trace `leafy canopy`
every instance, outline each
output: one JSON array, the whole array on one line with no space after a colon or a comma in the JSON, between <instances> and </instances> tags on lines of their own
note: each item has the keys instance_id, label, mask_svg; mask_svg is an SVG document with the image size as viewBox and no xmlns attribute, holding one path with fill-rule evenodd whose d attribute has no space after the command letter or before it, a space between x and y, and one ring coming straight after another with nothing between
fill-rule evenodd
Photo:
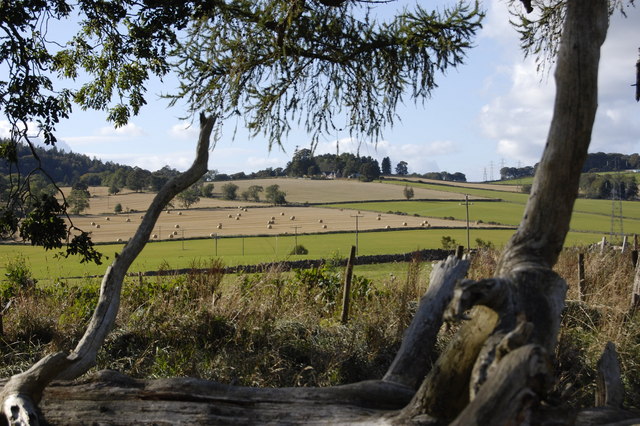
<instances>
[{"instance_id":1,"label":"leafy canopy","mask_svg":"<svg viewBox=\"0 0 640 426\"><path fill-rule=\"evenodd\" d=\"M0 1L0 109L11 125L11 139L0 144L0 160L13 164L11 186L0 207L0 227L4 239L18 233L33 243L56 249L67 241L67 253L81 253L84 260L99 260L99 254L93 248L88 234L70 226L63 194L45 199L31 196L29 180L36 174L47 176L29 137L37 134L48 145L56 144L55 127L63 119L68 118L74 104L83 109L103 110L116 127L123 125L146 104L146 85L151 76L163 77L175 68L181 82L175 93L169 95L172 101L185 100L189 116L201 111L224 116L241 114L254 134L265 133L270 145L279 144L294 123L302 123L316 141L321 133L332 131L337 115L346 115L350 131L376 138L384 127L396 119L395 108L405 95L416 101L425 101L436 86L436 74L461 64L484 17L476 2L462 2L442 12L429 12L418 6L414 11L404 10L389 22L376 22L369 11L375 0L199 0L183 1L169 0L30 0ZM31 171L20 170L16 154L18 142L30 147L37 164ZM43 242L34 231L50 236ZM59 34L76 31L66 38Z\"/></svg>"}]
</instances>

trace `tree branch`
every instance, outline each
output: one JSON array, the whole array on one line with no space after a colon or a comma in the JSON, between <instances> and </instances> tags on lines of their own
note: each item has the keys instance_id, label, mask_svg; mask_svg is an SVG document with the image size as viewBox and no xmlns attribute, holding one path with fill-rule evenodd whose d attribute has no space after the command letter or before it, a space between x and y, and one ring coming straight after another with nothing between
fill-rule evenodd
<instances>
[{"instance_id":1,"label":"tree branch","mask_svg":"<svg viewBox=\"0 0 640 426\"><path fill-rule=\"evenodd\" d=\"M62 352L47 356L25 372L11 377L0 394L3 402L3 413L9 421L19 424L38 424L32 419L37 419L37 414L34 410L41 397L43 389L54 379L72 380L82 375L95 364L97 353L114 324L119 307L123 279L129 267L145 246L160 214L170 200L176 195L194 183L208 170L208 154L210 137L216 118L200 114L200 134L197 147L196 158L188 170L168 182L155 196L135 234L108 268L103 278L98 303L85 333L73 352L68 355Z\"/></svg>"}]
</instances>

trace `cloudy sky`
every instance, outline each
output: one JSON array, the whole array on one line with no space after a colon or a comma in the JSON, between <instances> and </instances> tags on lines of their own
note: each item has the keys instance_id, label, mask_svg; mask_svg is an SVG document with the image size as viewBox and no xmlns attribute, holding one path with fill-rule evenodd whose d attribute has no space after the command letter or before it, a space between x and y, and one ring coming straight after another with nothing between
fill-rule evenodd
<instances>
[{"instance_id":1,"label":"cloudy sky","mask_svg":"<svg viewBox=\"0 0 640 426\"><path fill-rule=\"evenodd\" d=\"M483 28L464 65L436 78L439 86L425 105L405 104L398 111L402 120L384 131L384 138L372 144L351 140L346 131L323 137L315 153L336 153L336 141L341 152L358 152L379 159L389 155L393 165L406 160L410 172L423 173L433 171L464 172L470 181L498 178L500 167L533 165L540 157L551 115L554 92L552 73L545 75L537 73L533 59L524 60L518 45L518 35L510 25L505 3L501 0L483 1L487 14ZM146 108L125 127L116 129L104 120L105 113L75 111L70 119L57 127L62 148L108 160L155 170L167 165L179 169L188 168L193 156L198 130L179 120L185 111L170 107L156 95L172 91L174 82L166 80L149 88ZM640 151L640 106L634 99L635 64L640 46L640 8L629 9L626 19L617 14L613 17L601 57L599 105L590 152L614 152L631 153ZM229 123L224 129L211 156L209 168L227 173L254 171L268 167L284 167L297 147L308 147L311 139L303 131L293 130L281 149L275 148L269 153L267 141L261 138L250 139L241 127L233 137L235 123ZM379 7L378 13L383 16L416 1L400 1ZM6 121L0 120L0 136L6 136L8 130ZM448 1L435 1L428 4L439 5Z\"/></svg>"}]
</instances>

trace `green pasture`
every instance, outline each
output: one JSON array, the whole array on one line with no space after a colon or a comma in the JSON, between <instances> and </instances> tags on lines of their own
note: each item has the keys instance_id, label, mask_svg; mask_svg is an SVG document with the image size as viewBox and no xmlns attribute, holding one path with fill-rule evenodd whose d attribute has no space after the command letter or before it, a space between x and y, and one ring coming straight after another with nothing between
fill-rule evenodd
<instances>
[{"instance_id":1,"label":"green pasture","mask_svg":"<svg viewBox=\"0 0 640 426\"><path fill-rule=\"evenodd\" d=\"M523 177L525 178L521 178L509 180L504 180L485 182L487 183L499 185L529 185L533 183L533 177Z\"/></svg>"},{"instance_id":2,"label":"green pasture","mask_svg":"<svg viewBox=\"0 0 640 426\"><path fill-rule=\"evenodd\" d=\"M466 207L464 202L450 201L395 201L391 202L370 202L334 205L327 206L381 212L401 212L411 215L440 218L451 217L460 220L466 220ZM516 226L520 223L524 210L524 205L506 202L473 201L469 206L469 218L472 223L479 221L486 223L495 223ZM573 213L570 228L575 231L605 233L609 233L611 229L611 206L609 202L609 214L599 213L591 213L577 210ZM634 213L625 211L623 206L624 217L623 222L623 231L628 234L640 233L640 211L636 219L628 216ZM593 206L592 210L603 207L601 203L590 203L601 200L578 200L586 202L582 206ZM636 202L633 207L640 204Z\"/></svg>"},{"instance_id":3,"label":"green pasture","mask_svg":"<svg viewBox=\"0 0 640 426\"><path fill-rule=\"evenodd\" d=\"M217 240L217 256L215 242L211 239L155 242L149 243L131 267L129 272L150 271L164 268L171 269L188 268L215 257L222 259L225 265L254 264L288 259L346 257L355 241L355 233L298 235L298 243L310 250L308 255L290 255L295 239L292 235L271 237L221 238ZM111 262L116 252L121 251L122 245L101 245L97 248L109 258L103 265L82 264L75 258L68 259L57 257L55 252L46 252L42 248L25 245L0 245L0 274L4 276L6 263L20 253L25 257L34 277L40 280L70 277L80 277L103 274L107 264ZM450 236L461 244L466 245L466 229L425 229L378 232L359 232L358 237L359 255L389 254L410 252L419 249L440 248L442 236ZM475 247L476 238L491 242L497 247L502 246L513 233L513 230L480 230L472 229L470 233L471 246ZM603 234L591 233L570 233L567 239L567 245L587 244L599 241Z\"/></svg>"},{"instance_id":4,"label":"green pasture","mask_svg":"<svg viewBox=\"0 0 640 426\"><path fill-rule=\"evenodd\" d=\"M528 198L528 194L523 194L503 191L479 189L460 186L443 185L414 182L384 181L386 183L400 185L406 185L431 189L460 194L465 194L485 198L500 199L507 202L525 205ZM612 204L611 200L584 199L580 198L576 200L574 208L574 213L589 213L610 216L612 211ZM636 201L622 201L622 213L625 218L636 219L640 220L640 202ZM454 214L450 216L458 217ZM519 214L518 223L521 215Z\"/></svg>"}]
</instances>

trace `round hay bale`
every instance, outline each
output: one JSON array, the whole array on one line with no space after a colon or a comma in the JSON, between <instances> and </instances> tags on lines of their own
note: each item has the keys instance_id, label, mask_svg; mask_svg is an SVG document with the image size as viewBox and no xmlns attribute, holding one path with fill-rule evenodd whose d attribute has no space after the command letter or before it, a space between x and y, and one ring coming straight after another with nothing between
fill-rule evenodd
<instances>
[{"instance_id":1,"label":"round hay bale","mask_svg":"<svg viewBox=\"0 0 640 426\"><path fill-rule=\"evenodd\" d=\"M90 224L91 226L95 226L96 224L96 223L92 221Z\"/></svg>"},{"instance_id":2,"label":"round hay bale","mask_svg":"<svg viewBox=\"0 0 640 426\"><path fill-rule=\"evenodd\" d=\"M179 223L178 225L177 223L174 227L177 229L181 228L180 227Z\"/></svg>"},{"instance_id":3,"label":"round hay bale","mask_svg":"<svg viewBox=\"0 0 640 426\"><path fill-rule=\"evenodd\" d=\"M293 220L291 221L295 220L295 216L291 216L290 219L291 220Z\"/></svg>"},{"instance_id":4,"label":"round hay bale","mask_svg":"<svg viewBox=\"0 0 640 426\"><path fill-rule=\"evenodd\" d=\"M385 228L386 229L390 229L390 225L386 225Z\"/></svg>"},{"instance_id":5,"label":"round hay bale","mask_svg":"<svg viewBox=\"0 0 640 426\"><path fill-rule=\"evenodd\" d=\"M237 217L241 217L243 215L241 213L237 213L236 215Z\"/></svg>"},{"instance_id":6,"label":"round hay bale","mask_svg":"<svg viewBox=\"0 0 640 426\"><path fill-rule=\"evenodd\" d=\"M379 217L378 215L377 220L380 221L381 219L380 215Z\"/></svg>"},{"instance_id":7,"label":"round hay bale","mask_svg":"<svg viewBox=\"0 0 640 426\"><path fill-rule=\"evenodd\" d=\"M158 237L158 235L157 234L153 234L152 238L155 239L159 238Z\"/></svg>"},{"instance_id":8,"label":"round hay bale","mask_svg":"<svg viewBox=\"0 0 640 426\"><path fill-rule=\"evenodd\" d=\"M182 215L182 212L180 211L179 210L178 215Z\"/></svg>"},{"instance_id":9,"label":"round hay bale","mask_svg":"<svg viewBox=\"0 0 640 426\"><path fill-rule=\"evenodd\" d=\"M173 238L173 233L169 234L168 238L171 239Z\"/></svg>"},{"instance_id":10,"label":"round hay bale","mask_svg":"<svg viewBox=\"0 0 640 426\"><path fill-rule=\"evenodd\" d=\"M240 216L236 216L235 219L236 220L240 220Z\"/></svg>"},{"instance_id":11,"label":"round hay bale","mask_svg":"<svg viewBox=\"0 0 640 426\"><path fill-rule=\"evenodd\" d=\"M271 221L275 221L275 217L273 215L270 219Z\"/></svg>"},{"instance_id":12,"label":"round hay bale","mask_svg":"<svg viewBox=\"0 0 640 426\"><path fill-rule=\"evenodd\" d=\"M283 216L285 215L285 212L281 212L280 215Z\"/></svg>"},{"instance_id":13,"label":"round hay bale","mask_svg":"<svg viewBox=\"0 0 640 426\"><path fill-rule=\"evenodd\" d=\"M407 226L407 222L403 222L402 225L403 226Z\"/></svg>"},{"instance_id":14,"label":"round hay bale","mask_svg":"<svg viewBox=\"0 0 640 426\"><path fill-rule=\"evenodd\" d=\"M100 228L100 224L97 224L95 225L98 230Z\"/></svg>"},{"instance_id":15,"label":"round hay bale","mask_svg":"<svg viewBox=\"0 0 640 426\"><path fill-rule=\"evenodd\" d=\"M217 229L222 229L222 224L218 224L217 227Z\"/></svg>"},{"instance_id":16,"label":"round hay bale","mask_svg":"<svg viewBox=\"0 0 640 426\"><path fill-rule=\"evenodd\" d=\"M322 227L323 229L327 229L327 225L325 223Z\"/></svg>"},{"instance_id":17,"label":"round hay bale","mask_svg":"<svg viewBox=\"0 0 640 426\"><path fill-rule=\"evenodd\" d=\"M268 224L267 227L267 229L272 229L272 225L270 224Z\"/></svg>"},{"instance_id":18,"label":"round hay bale","mask_svg":"<svg viewBox=\"0 0 640 426\"><path fill-rule=\"evenodd\" d=\"M121 243L123 240L121 238L117 238L116 241L116 242Z\"/></svg>"},{"instance_id":19,"label":"round hay bale","mask_svg":"<svg viewBox=\"0 0 640 426\"><path fill-rule=\"evenodd\" d=\"M249 211L246 209L248 208L246 208L241 209L245 212Z\"/></svg>"},{"instance_id":20,"label":"round hay bale","mask_svg":"<svg viewBox=\"0 0 640 426\"><path fill-rule=\"evenodd\" d=\"M210 233L210 237L214 237L216 235L214 233Z\"/></svg>"},{"instance_id":21,"label":"round hay bale","mask_svg":"<svg viewBox=\"0 0 640 426\"><path fill-rule=\"evenodd\" d=\"M126 218L125 221L126 222L131 222L131 219L130 218Z\"/></svg>"},{"instance_id":22,"label":"round hay bale","mask_svg":"<svg viewBox=\"0 0 640 426\"><path fill-rule=\"evenodd\" d=\"M228 216L228 218L232 218L233 217L230 213Z\"/></svg>"},{"instance_id":23,"label":"round hay bale","mask_svg":"<svg viewBox=\"0 0 640 426\"><path fill-rule=\"evenodd\" d=\"M319 219L318 221L319 223L323 223L323 219Z\"/></svg>"},{"instance_id":24,"label":"round hay bale","mask_svg":"<svg viewBox=\"0 0 640 426\"><path fill-rule=\"evenodd\" d=\"M110 217L106 217L105 219L106 221L110 221Z\"/></svg>"},{"instance_id":25,"label":"round hay bale","mask_svg":"<svg viewBox=\"0 0 640 426\"><path fill-rule=\"evenodd\" d=\"M173 235L178 235L178 232L177 231L173 231Z\"/></svg>"},{"instance_id":26,"label":"round hay bale","mask_svg":"<svg viewBox=\"0 0 640 426\"><path fill-rule=\"evenodd\" d=\"M139 217L141 220L145 218L143 217L145 216L141 215Z\"/></svg>"}]
</instances>

